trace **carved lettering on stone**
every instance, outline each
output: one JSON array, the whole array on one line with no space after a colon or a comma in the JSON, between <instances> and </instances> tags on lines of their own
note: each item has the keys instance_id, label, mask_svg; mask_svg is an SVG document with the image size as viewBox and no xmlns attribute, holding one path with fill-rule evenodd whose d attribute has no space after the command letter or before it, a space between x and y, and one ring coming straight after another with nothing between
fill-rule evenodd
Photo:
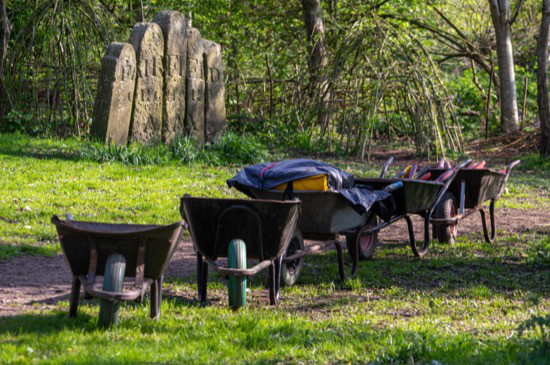
<instances>
[{"instance_id":1,"label":"carved lettering on stone","mask_svg":"<svg viewBox=\"0 0 550 365\"><path fill-rule=\"evenodd\" d=\"M190 27L187 30L187 97L186 114L186 127L189 134L195 137L198 144L201 145L204 143L204 97L205 85L203 71L203 50L201 37L198 29Z\"/></svg>"},{"instance_id":2,"label":"carved lettering on stone","mask_svg":"<svg viewBox=\"0 0 550 365\"><path fill-rule=\"evenodd\" d=\"M153 22L159 25L162 30L164 38L164 84L163 88L164 92L162 138L164 142L169 143L178 135L185 133L185 126L184 122L185 118L186 73L187 37L187 29L185 17L180 13L176 11L161 11L155 17Z\"/></svg>"},{"instance_id":3,"label":"carved lettering on stone","mask_svg":"<svg viewBox=\"0 0 550 365\"><path fill-rule=\"evenodd\" d=\"M112 143L120 145L127 143L128 135L129 131L136 76L136 61L134 49L131 44L114 42L110 44L102 61L101 69L98 83L97 94L94 106L94 112L91 130L92 135L98 137L107 144Z\"/></svg>"},{"instance_id":4,"label":"carved lettering on stone","mask_svg":"<svg viewBox=\"0 0 550 365\"><path fill-rule=\"evenodd\" d=\"M163 71L164 39L161 28L155 23L138 23L132 29L130 36L130 42L134 47L136 54L138 71L136 83L134 105L131 124L130 139L133 142L145 143L151 140L161 141L162 137L163 103Z\"/></svg>"},{"instance_id":5,"label":"carved lettering on stone","mask_svg":"<svg viewBox=\"0 0 550 365\"><path fill-rule=\"evenodd\" d=\"M225 88L223 68L223 63L220 45L214 42L203 40L204 73L206 82L205 101L205 140L211 142L218 138L225 127L226 121L225 96Z\"/></svg>"}]
</instances>

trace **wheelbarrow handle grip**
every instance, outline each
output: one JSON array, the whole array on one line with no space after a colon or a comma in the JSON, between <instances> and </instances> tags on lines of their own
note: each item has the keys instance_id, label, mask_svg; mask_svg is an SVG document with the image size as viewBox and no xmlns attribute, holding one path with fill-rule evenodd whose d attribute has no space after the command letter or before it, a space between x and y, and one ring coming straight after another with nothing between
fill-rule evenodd
<instances>
[{"instance_id":1,"label":"wheelbarrow handle grip","mask_svg":"<svg viewBox=\"0 0 550 365\"><path fill-rule=\"evenodd\" d=\"M502 182L498 193L493 200L495 201L499 199L504 191L505 187L505 186L510 175L512 169L521 162L520 160L516 160L507 165L506 170L506 174L504 179Z\"/></svg>"},{"instance_id":2,"label":"wheelbarrow handle grip","mask_svg":"<svg viewBox=\"0 0 550 365\"><path fill-rule=\"evenodd\" d=\"M393 156L390 156L386 162L385 163L382 169L380 174L380 178L384 178L387 170L390 164L393 162L394 158Z\"/></svg>"},{"instance_id":3,"label":"wheelbarrow handle grip","mask_svg":"<svg viewBox=\"0 0 550 365\"><path fill-rule=\"evenodd\" d=\"M472 162L472 160L471 159L467 159L455 167L456 171L457 171L463 168Z\"/></svg>"},{"instance_id":4,"label":"wheelbarrow handle grip","mask_svg":"<svg viewBox=\"0 0 550 365\"><path fill-rule=\"evenodd\" d=\"M521 160L515 160L506 166L506 174L510 174L510 171L516 166L521 163Z\"/></svg>"},{"instance_id":5,"label":"wheelbarrow handle grip","mask_svg":"<svg viewBox=\"0 0 550 365\"><path fill-rule=\"evenodd\" d=\"M387 192L391 192L395 190L399 189L403 187L403 185L402 181L398 181L396 182L386 186L383 190Z\"/></svg>"}]
</instances>

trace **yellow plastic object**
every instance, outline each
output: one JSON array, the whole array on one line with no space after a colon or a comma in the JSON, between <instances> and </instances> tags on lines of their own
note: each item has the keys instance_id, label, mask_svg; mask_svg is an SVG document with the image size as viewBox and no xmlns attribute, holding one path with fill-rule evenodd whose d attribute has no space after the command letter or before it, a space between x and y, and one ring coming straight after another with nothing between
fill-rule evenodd
<instances>
[{"instance_id":1,"label":"yellow plastic object","mask_svg":"<svg viewBox=\"0 0 550 365\"><path fill-rule=\"evenodd\" d=\"M328 191L328 176L325 174L322 174L313 176L296 180L292 182L293 186L292 185L293 191ZM287 183L285 183L274 187L274 191L275 190L285 191L287 187Z\"/></svg>"}]
</instances>

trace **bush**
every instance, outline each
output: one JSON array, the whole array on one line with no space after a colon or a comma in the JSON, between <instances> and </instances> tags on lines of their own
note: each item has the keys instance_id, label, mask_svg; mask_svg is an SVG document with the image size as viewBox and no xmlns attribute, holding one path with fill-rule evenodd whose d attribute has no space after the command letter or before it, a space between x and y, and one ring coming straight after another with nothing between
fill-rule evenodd
<instances>
[{"instance_id":1,"label":"bush","mask_svg":"<svg viewBox=\"0 0 550 365\"><path fill-rule=\"evenodd\" d=\"M196 140L190 137L178 137L170 145L158 144L150 144L142 145L134 143L127 146L121 146L110 144L106 146L98 142L88 142L80 152L80 157L97 162L118 162L129 165L156 165L170 163L180 163L184 164L203 163L211 165L240 164L252 164L260 162L268 158L269 152L265 146L252 136L240 136L231 132L225 132L218 142L201 148L196 147Z\"/></svg>"}]
</instances>

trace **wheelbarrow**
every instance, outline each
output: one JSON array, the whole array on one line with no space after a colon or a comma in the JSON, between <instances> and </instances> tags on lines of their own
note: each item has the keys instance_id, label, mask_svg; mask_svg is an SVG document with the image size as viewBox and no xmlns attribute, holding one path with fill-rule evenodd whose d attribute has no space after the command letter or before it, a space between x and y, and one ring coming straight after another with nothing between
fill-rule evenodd
<instances>
[{"instance_id":1,"label":"wheelbarrow","mask_svg":"<svg viewBox=\"0 0 550 365\"><path fill-rule=\"evenodd\" d=\"M430 243L430 233L429 229L430 219L434 212L438 203L443 197L462 168L472 161L467 160L458 165L450 176L445 182L427 181L404 178L385 178L385 173L394 158L390 158L383 167L379 178L355 178L355 185L366 185L379 190L399 181L403 184L403 188L392 191L396 207L394 216L388 221L379 223L375 220L364 225L353 235L347 237L347 243L354 240L358 241L351 246L359 250L359 256L363 258L370 258L373 254L377 244L376 234L382 229L400 220L404 219L407 225L410 245L415 256L420 257L424 256L428 251ZM420 215L424 221L424 240L421 246L416 242L411 215Z\"/></svg>"},{"instance_id":2,"label":"wheelbarrow","mask_svg":"<svg viewBox=\"0 0 550 365\"><path fill-rule=\"evenodd\" d=\"M228 294L230 307L237 309L246 305L246 278L255 275L265 269L269 269L269 289L271 305L278 304L282 259L289 245L299 217L301 204L299 200L287 201L228 199L202 198L187 195L181 198L180 211L181 215L188 224L197 257L198 296L201 303L207 300L208 267L223 275L229 276ZM247 259L257 259L259 263L247 269ZM217 262L218 258L228 258L228 267L224 267Z\"/></svg>"},{"instance_id":3,"label":"wheelbarrow","mask_svg":"<svg viewBox=\"0 0 550 365\"><path fill-rule=\"evenodd\" d=\"M368 211L361 213L356 210L351 202L338 192L330 190L320 191L296 190L289 193L288 189L282 190L264 190L250 186L236 185L237 189L252 198L257 199L284 200L290 197L299 199L302 203L302 212L298 224L283 260L281 279L283 284L288 286L292 285L297 281L304 263L304 256L332 246L336 249L340 279L344 281L346 276L342 250L343 242L338 238L342 235L347 236L346 244L352 260L351 277L356 276L359 260L356 237L363 227L377 218L372 206ZM402 186L401 182L395 180L394 184L386 184L383 189L389 192ZM304 243L304 239L316 241L313 245L306 247Z\"/></svg>"},{"instance_id":4,"label":"wheelbarrow","mask_svg":"<svg viewBox=\"0 0 550 365\"><path fill-rule=\"evenodd\" d=\"M496 237L495 220L495 203L501 197L508 179L513 168L520 163L520 159L510 163L501 173L486 168L480 169L461 169L450 185L437 206L435 217L431 218L434 234L441 243L454 243L458 233L458 225L461 220L478 211L480 212L484 236L486 243L492 243ZM486 211L482 204L490 200L489 211L491 230L489 234L486 216ZM437 178L446 171L445 169L430 168L431 178Z\"/></svg>"},{"instance_id":5,"label":"wheelbarrow","mask_svg":"<svg viewBox=\"0 0 550 365\"><path fill-rule=\"evenodd\" d=\"M184 221L165 226L155 225L117 224L75 221L68 214L67 220L61 220L55 214L50 220L56 227L64 256L73 276L70 300L69 317L75 317L77 313L81 284L87 296L100 299L99 323L106 326L118 323L120 301L133 301L142 299L146 291L150 286L150 317L157 320L160 315L163 276L182 237L184 230ZM124 276L135 278L132 286L123 289ZM95 277L104 275L102 290L95 286Z\"/></svg>"}]
</instances>

